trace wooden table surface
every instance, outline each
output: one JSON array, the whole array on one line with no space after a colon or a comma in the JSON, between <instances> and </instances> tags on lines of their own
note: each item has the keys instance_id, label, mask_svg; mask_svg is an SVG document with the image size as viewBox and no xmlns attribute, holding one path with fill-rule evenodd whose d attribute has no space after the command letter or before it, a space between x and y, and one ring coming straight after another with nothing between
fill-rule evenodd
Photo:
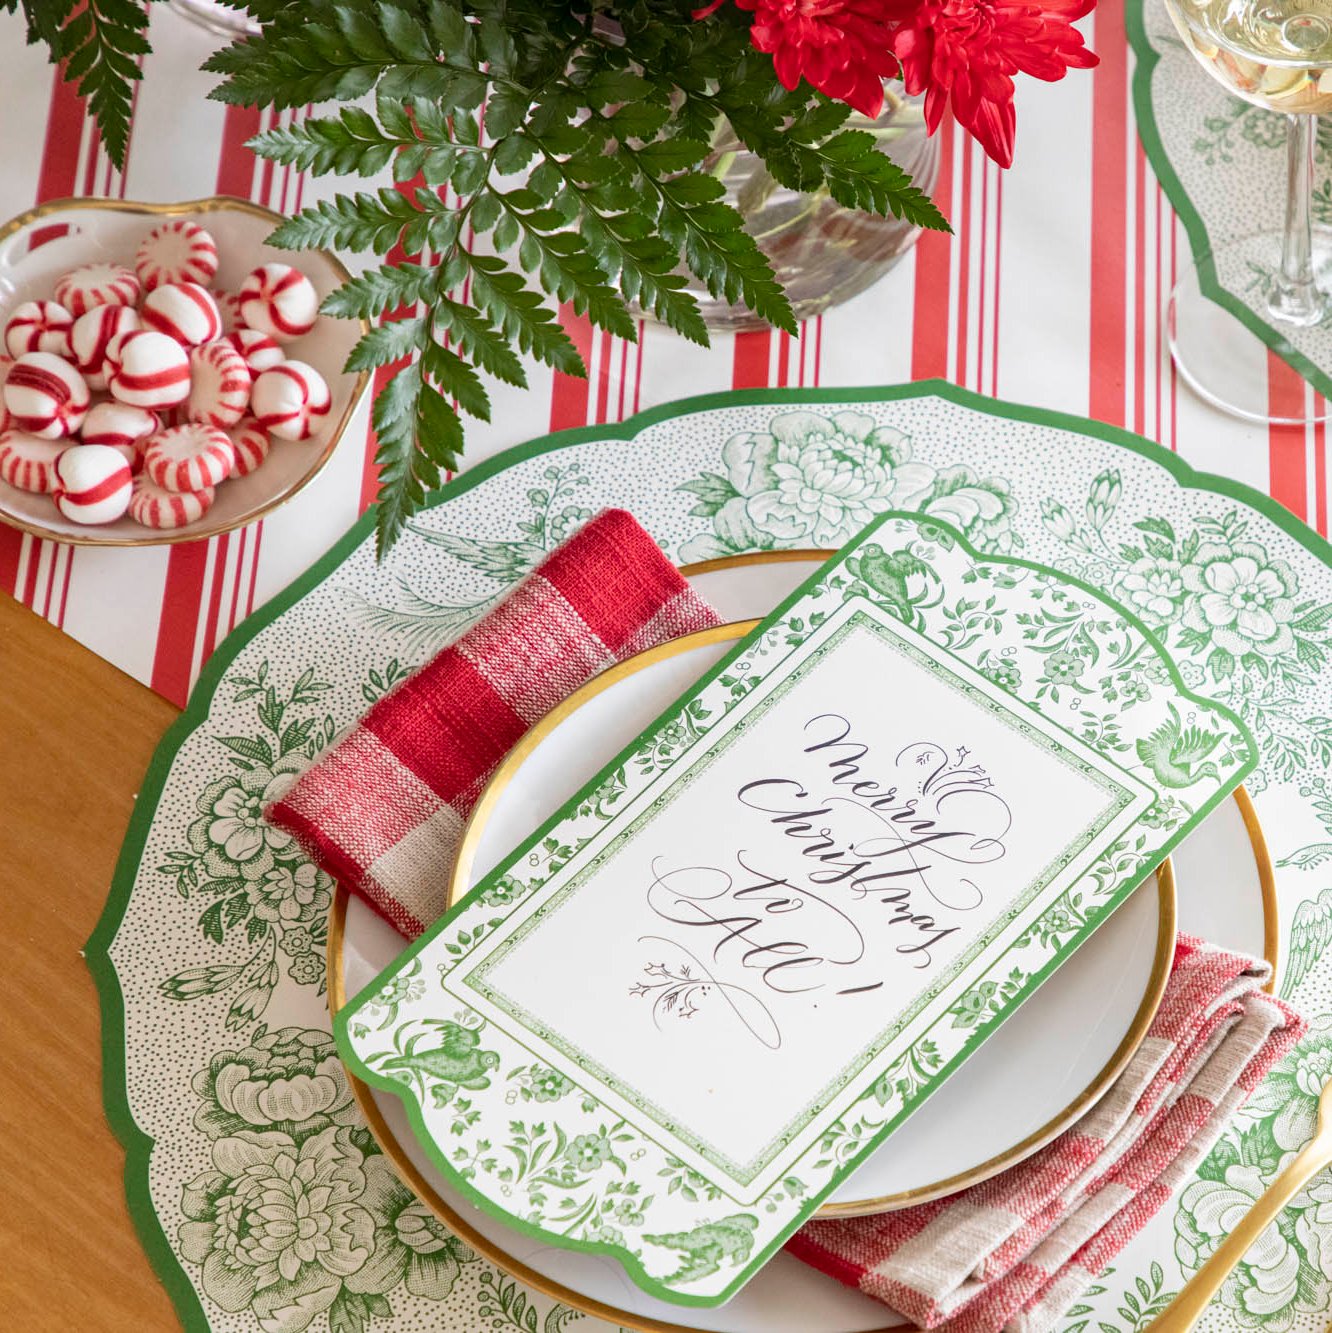
<instances>
[{"instance_id":1,"label":"wooden table surface","mask_svg":"<svg viewBox=\"0 0 1332 1333\"><path fill-rule=\"evenodd\" d=\"M5 921L10 931L0 1010L0 1305L0 1327L28 1333L145 1332L178 1328L176 1317L134 1234L123 1192L123 1152L102 1111L100 1021L96 990L80 953L103 907L140 780L159 739L178 710L9 598L0 598L0 823L3 829Z\"/></svg>"}]
</instances>

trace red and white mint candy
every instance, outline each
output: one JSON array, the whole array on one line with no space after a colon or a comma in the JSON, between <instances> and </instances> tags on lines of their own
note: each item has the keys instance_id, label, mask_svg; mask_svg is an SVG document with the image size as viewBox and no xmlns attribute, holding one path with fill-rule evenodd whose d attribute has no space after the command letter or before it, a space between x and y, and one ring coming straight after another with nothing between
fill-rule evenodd
<instances>
[{"instance_id":1,"label":"red and white mint candy","mask_svg":"<svg viewBox=\"0 0 1332 1333\"><path fill-rule=\"evenodd\" d=\"M196 223L181 218L160 224L143 239L136 254L135 269L145 291L151 291L162 285L187 282L209 287L217 274L218 252L213 236Z\"/></svg>"},{"instance_id":2,"label":"red and white mint candy","mask_svg":"<svg viewBox=\"0 0 1332 1333\"><path fill-rule=\"evenodd\" d=\"M246 326L268 333L280 342L292 340L310 332L317 319L319 300L313 285L307 277L294 267L278 262L269 262L250 272L239 290L242 317Z\"/></svg>"},{"instance_id":3,"label":"red and white mint candy","mask_svg":"<svg viewBox=\"0 0 1332 1333\"><path fill-rule=\"evenodd\" d=\"M56 301L37 300L21 303L11 314L4 327L4 344L9 355L15 358L32 351L43 351L63 355L67 353L69 334L74 321L69 311Z\"/></svg>"},{"instance_id":4,"label":"red and white mint candy","mask_svg":"<svg viewBox=\"0 0 1332 1333\"><path fill-rule=\"evenodd\" d=\"M66 308L75 319L97 305L137 305L141 289L139 280L134 272L119 265L107 263L93 263L68 272L57 282L54 291L55 300Z\"/></svg>"},{"instance_id":5,"label":"red and white mint candy","mask_svg":"<svg viewBox=\"0 0 1332 1333\"><path fill-rule=\"evenodd\" d=\"M141 318L145 327L166 334L185 346L196 346L219 339L222 331L221 315L211 294L195 282L163 284L147 294L141 308Z\"/></svg>"},{"instance_id":6,"label":"red and white mint candy","mask_svg":"<svg viewBox=\"0 0 1332 1333\"><path fill-rule=\"evenodd\" d=\"M78 370L67 361L53 353L31 352L19 357L10 369L3 388L4 403L15 428L45 439L57 439L76 433L83 421L91 397L87 384Z\"/></svg>"},{"instance_id":7,"label":"red and white mint candy","mask_svg":"<svg viewBox=\"0 0 1332 1333\"><path fill-rule=\"evenodd\" d=\"M190 375L188 354L180 344L166 334L146 329L127 333L114 340L107 351L108 383L112 395L120 402L151 409L167 408L187 400L190 389Z\"/></svg>"},{"instance_id":8,"label":"red and white mint candy","mask_svg":"<svg viewBox=\"0 0 1332 1333\"><path fill-rule=\"evenodd\" d=\"M190 353L191 388L188 406L188 416L191 421L226 429L236 425L244 415L249 401L252 377L239 351L227 340L221 339L192 349Z\"/></svg>"},{"instance_id":9,"label":"red and white mint candy","mask_svg":"<svg viewBox=\"0 0 1332 1333\"><path fill-rule=\"evenodd\" d=\"M15 362L13 358L0 355L0 431L9 430L12 426L9 412L3 400L3 387Z\"/></svg>"},{"instance_id":10,"label":"red and white mint candy","mask_svg":"<svg viewBox=\"0 0 1332 1333\"><path fill-rule=\"evenodd\" d=\"M7 430L0 434L0 479L21 490L45 494L53 492L56 485L55 462L68 446L65 441L46 440L17 430Z\"/></svg>"},{"instance_id":11,"label":"red and white mint candy","mask_svg":"<svg viewBox=\"0 0 1332 1333\"><path fill-rule=\"evenodd\" d=\"M331 399L327 384L317 370L302 361L288 360L262 373L255 381L251 394L250 408L259 425L281 439L302 440L310 438L320 421L330 411Z\"/></svg>"},{"instance_id":12,"label":"red and white mint candy","mask_svg":"<svg viewBox=\"0 0 1332 1333\"><path fill-rule=\"evenodd\" d=\"M238 294L226 291L216 290L211 292L218 307L224 336L229 335L244 327L244 323Z\"/></svg>"},{"instance_id":13,"label":"red and white mint candy","mask_svg":"<svg viewBox=\"0 0 1332 1333\"><path fill-rule=\"evenodd\" d=\"M138 473L142 468L143 455L148 437L160 429L160 421L157 414L147 409L117 402L113 400L94 404L85 418L81 432L83 444L98 444L116 448L131 466L133 472Z\"/></svg>"},{"instance_id":14,"label":"red and white mint candy","mask_svg":"<svg viewBox=\"0 0 1332 1333\"><path fill-rule=\"evenodd\" d=\"M256 376L263 371L271 368L286 359L285 353L275 338L261 330L241 327L227 334L225 340L233 345L241 355L252 375Z\"/></svg>"},{"instance_id":15,"label":"red and white mint candy","mask_svg":"<svg viewBox=\"0 0 1332 1333\"><path fill-rule=\"evenodd\" d=\"M235 451L227 434L220 429L196 423L190 423L157 433L149 439L144 457L144 471L156 485L173 492L193 492L215 485L230 477L235 458Z\"/></svg>"},{"instance_id":16,"label":"red and white mint candy","mask_svg":"<svg viewBox=\"0 0 1332 1333\"><path fill-rule=\"evenodd\" d=\"M216 494L215 487L209 486L194 492L173 492L160 487L144 473L134 478L133 491L129 506L129 516L143 526L159 529L173 529L182 527L202 517L212 505Z\"/></svg>"},{"instance_id":17,"label":"red and white mint candy","mask_svg":"<svg viewBox=\"0 0 1332 1333\"><path fill-rule=\"evenodd\" d=\"M246 476L258 468L268 456L271 446L269 435L253 418L248 418L229 434L235 453L235 460L231 474L233 478Z\"/></svg>"},{"instance_id":18,"label":"red and white mint candy","mask_svg":"<svg viewBox=\"0 0 1332 1333\"><path fill-rule=\"evenodd\" d=\"M55 463L56 481L53 500L63 516L76 523L95 525L113 522L127 512L132 490L131 469L119 452L111 447L99 445L75 445L63 451Z\"/></svg>"},{"instance_id":19,"label":"red and white mint candy","mask_svg":"<svg viewBox=\"0 0 1332 1333\"><path fill-rule=\"evenodd\" d=\"M107 357L111 342L122 334L137 330L140 326L139 316L131 306L104 306L91 309L76 320L69 336L69 349L71 357L91 388L99 391L107 387Z\"/></svg>"}]
</instances>

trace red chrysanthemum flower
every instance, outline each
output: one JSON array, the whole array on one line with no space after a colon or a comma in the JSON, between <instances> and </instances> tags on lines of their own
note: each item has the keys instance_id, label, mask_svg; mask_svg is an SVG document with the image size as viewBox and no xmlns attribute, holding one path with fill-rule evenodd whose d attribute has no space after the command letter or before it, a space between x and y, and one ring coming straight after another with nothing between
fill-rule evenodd
<instances>
[{"instance_id":1,"label":"red chrysanthemum flower","mask_svg":"<svg viewBox=\"0 0 1332 1333\"><path fill-rule=\"evenodd\" d=\"M878 117L883 105L882 79L899 75L898 63L891 52L892 30L888 16L895 6L880 0L736 0L737 6L754 14L750 37L756 50L772 54L776 76L787 89L795 89L802 78L827 96L846 103L870 118ZM695 13L698 18L718 8L721 0Z\"/></svg>"},{"instance_id":2,"label":"red chrysanthemum flower","mask_svg":"<svg viewBox=\"0 0 1332 1333\"><path fill-rule=\"evenodd\" d=\"M1099 59L1085 47L1081 34L1071 24L1094 8L1095 0L924 0L899 10L892 43L909 93L925 92L925 119L931 132L937 127L950 101L954 118L977 138L991 158L1006 168L1012 163L1015 128L1013 73L1025 73L1046 81L1060 80L1070 67L1089 68Z\"/></svg>"}]
</instances>

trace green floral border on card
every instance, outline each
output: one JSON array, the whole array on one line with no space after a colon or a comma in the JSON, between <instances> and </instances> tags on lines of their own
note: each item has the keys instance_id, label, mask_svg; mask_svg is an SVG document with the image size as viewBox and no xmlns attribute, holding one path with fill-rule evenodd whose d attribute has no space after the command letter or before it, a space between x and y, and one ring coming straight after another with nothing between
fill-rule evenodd
<instances>
[{"instance_id":1,"label":"green floral border on card","mask_svg":"<svg viewBox=\"0 0 1332 1333\"><path fill-rule=\"evenodd\" d=\"M184 711L164 735L144 777L116 867L108 899L85 948L85 957L99 996L103 1057L103 1103L109 1124L124 1149L127 1205L145 1253L171 1298L183 1326L192 1333L209 1333L210 1324L196 1289L171 1246L151 1201L149 1177L154 1140L140 1129L130 1110L127 1083L124 997L109 950L124 919L151 826L177 751L207 720L212 699L239 654L263 630L333 573L373 533L372 520L364 516L317 562L229 634L206 663ZM1272 497L1244 483L1195 469L1169 450L1127 430L1066 413L998 400L938 379L879 388L765 389L729 391L673 401L616 424L590 426L544 436L495 455L453 480L431 503L438 506L521 461L584 443L614 439L629 441L648 424L699 411L742 405L792 406L860 402L888 403L935 397L980 414L1054 429L1095 440L1143 458L1164 469L1182 489L1226 496L1262 516L1323 564L1332 566L1332 546ZM1141 6L1130 0L1130 33Z\"/></svg>"},{"instance_id":2,"label":"green floral border on card","mask_svg":"<svg viewBox=\"0 0 1332 1333\"><path fill-rule=\"evenodd\" d=\"M1132 84L1135 119L1141 143L1156 176L1188 236L1202 291L1206 296L1234 316L1323 395L1332 396L1332 377L1289 343L1280 329L1262 318L1256 310L1220 282L1212 255L1212 242L1205 223L1185 189L1166 152L1157 122L1152 97L1152 79L1161 57L1146 31L1145 6L1160 0L1125 0L1125 21L1128 38L1136 58Z\"/></svg>"},{"instance_id":3,"label":"green floral border on card","mask_svg":"<svg viewBox=\"0 0 1332 1333\"><path fill-rule=\"evenodd\" d=\"M520 1216L474 1184L445 1153L426 1121L425 1091L368 1064L348 1031L352 1021L399 973L416 970L423 952L457 920L485 902L485 891L577 814L655 733L778 630L787 616L865 549L865 543L891 522L905 522L962 552L975 565L998 565L1048 575L1113 610L1159 659L1180 696L1230 726L1246 746L1249 755L1196 808L1189 819L1154 846L1148 866L1165 857L1257 767L1261 753L1246 723L1228 707L1190 690L1159 640L1137 616L1079 577L1041 563L1013 556L981 552L953 526L920 513L888 509L877 516L852 544L823 564L611 759L519 845L338 1011L333 1020L333 1033L344 1062L363 1082L399 1096L416 1140L454 1190L516 1232L554 1246L614 1258L641 1290L672 1305L715 1308L733 1297L827 1198L910 1115L916 1113L938 1087L1073 954L1102 920L1123 903L1140 881L1131 867L1115 873L1118 884L1083 930L1054 945L986 1024L973 1027L950 1058L863 1141L856 1153L837 1164L825 1183L788 1200L792 1214L758 1250L749 1236L725 1286L708 1294L688 1292L649 1273L639 1256L614 1241L576 1238ZM695 1230L707 1232L741 1220L740 1215L708 1223L705 1212ZM505 1029L503 1039L520 1049L531 1050L521 1032ZM989 976L1016 946L1016 941L994 959ZM651 1133L632 1121L625 1126L650 1141ZM731 1202L738 1208L756 1210L760 1203ZM462 969L472 945L454 965ZM695 411L708 400L695 400Z\"/></svg>"}]
</instances>

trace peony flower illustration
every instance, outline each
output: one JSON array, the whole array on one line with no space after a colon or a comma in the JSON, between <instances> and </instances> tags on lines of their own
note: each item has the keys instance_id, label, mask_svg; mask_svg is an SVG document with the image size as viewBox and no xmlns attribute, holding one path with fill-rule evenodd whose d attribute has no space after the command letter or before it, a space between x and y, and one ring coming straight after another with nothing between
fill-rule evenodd
<instances>
[{"instance_id":1,"label":"peony flower illustration","mask_svg":"<svg viewBox=\"0 0 1332 1333\"><path fill-rule=\"evenodd\" d=\"M1289 652L1295 645L1290 623L1295 617L1296 578L1286 561L1270 560L1263 545L1242 542L1227 546L1205 543L1182 572L1184 584L1190 595L1184 606L1183 624L1192 630L1210 635L1214 647L1237 657L1251 652L1273 657Z\"/></svg>"},{"instance_id":2,"label":"peony flower illustration","mask_svg":"<svg viewBox=\"0 0 1332 1333\"><path fill-rule=\"evenodd\" d=\"M242 1131L213 1143L211 1168L183 1187L181 1207L187 1220L178 1229L180 1252L186 1262L202 1266L201 1285L206 1295L228 1313L252 1310L265 1333L301 1333L337 1299L346 1278L358 1272L375 1253L376 1221L365 1205L368 1166L349 1129L332 1125L298 1144L286 1133ZM380 1158L372 1158L369 1167L376 1172L391 1170Z\"/></svg>"},{"instance_id":3,"label":"peony flower illustration","mask_svg":"<svg viewBox=\"0 0 1332 1333\"><path fill-rule=\"evenodd\" d=\"M1179 604L1186 592L1180 566L1175 560L1146 556L1133 562L1120 582L1120 592L1129 608L1153 621L1165 621L1174 618Z\"/></svg>"},{"instance_id":4,"label":"peony flower illustration","mask_svg":"<svg viewBox=\"0 0 1332 1333\"><path fill-rule=\"evenodd\" d=\"M258 879L275 866L275 853L291 852L293 844L292 836L264 822L261 811L267 803L278 798L292 781L293 773L257 764L252 770L222 777L206 786L195 804L201 816L191 824L187 834L191 847L203 856L203 868L211 878L229 878L239 873L246 879Z\"/></svg>"},{"instance_id":5,"label":"peony flower illustration","mask_svg":"<svg viewBox=\"0 0 1332 1333\"><path fill-rule=\"evenodd\" d=\"M331 901L332 882L326 874L309 862L291 863L282 862L266 872L262 877L247 884L247 892L253 907L253 915L262 920L274 923L307 923L326 911Z\"/></svg>"},{"instance_id":6,"label":"peony flower illustration","mask_svg":"<svg viewBox=\"0 0 1332 1333\"><path fill-rule=\"evenodd\" d=\"M477 1255L451 1232L408 1190L391 1170L374 1169L383 1159L371 1158L366 1163L367 1187L361 1201L373 1216L376 1224L374 1254L362 1268L345 1279L345 1288L354 1293L383 1293L403 1283L412 1295L441 1301L450 1294L460 1274L462 1264L475 1261Z\"/></svg>"},{"instance_id":7,"label":"peony flower illustration","mask_svg":"<svg viewBox=\"0 0 1332 1333\"><path fill-rule=\"evenodd\" d=\"M714 533L688 542L680 555L687 562L734 552L788 546L839 547L885 507L914 508L934 484L935 469L911 461L911 441L900 431L879 425L866 413L836 412L829 418L801 410L773 415L766 432L745 432L731 437L721 450L725 475L686 484L684 488L712 498L703 510L713 518Z\"/></svg>"},{"instance_id":8,"label":"peony flower illustration","mask_svg":"<svg viewBox=\"0 0 1332 1333\"><path fill-rule=\"evenodd\" d=\"M1301 1254L1275 1222L1268 1226L1221 1288L1221 1299L1243 1327L1283 1332L1294 1324L1297 1313L1322 1308L1320 1300L1301 1280ZM1200 1179L1189 1185L1181 1196L1176 1218L1176 1255L1185 1272L1196 1271L1250 1209L1266 1185L1259 1168L1236 1163L1226 1170L1224 1180Z\"/></svg>"},{"instance_id":9,"label":"peony flower illustration","mask_svg":"<svg viewBox=\"0 0 1332 1333\"><path fill-rule=\"evenodd\" d=\"M298 1141L331 1125L351 1125L357 1122L353 1098L331 1035L318 1030L289 1027L270 1032L259 1029L250 1044L238 1051L220 1051L212 1057L207 1068L194 1075L192 1090L205 1101L194 1116L194 1126L212 1140L246 1130L278 1130Z\"/></svg>"},{"instance_id":10,"label":"peony flower illustration","mask_svg":"<svg viewBox=\"0 0 1332 1333\"><path fill-rule=\"evenodd\" d=\"M1305 1252L1308 1263L1315 1268L1327 1279L1332 1279L1332 1181L1321 1175L1302 1192L1309 1205L1295 1218L1295 1235Z\"/></svg>"},{"instance_id":11,"label":"peony flower illustration","mask_svg":"<svg viewBox=\"0 0 1332 1333\"><path fill-rule=\"evenodd\" d=\"M941 470L912 460L911 439L895 428L879 425L866 413L839 411L828 417L800 409L773 415L766 431L734 434L722 448L724 474L706 473L680 487L700 498L692 513L711 518L713 531L684 543L679 556L686 563L742 552L788 547L834 548L844 544L883 510L892 508L922 511L958 527L980 545L1003 548L1015 542L1010 520L1016 504L1005 481L981 477L963 464Z\"/></svg>"},{"instance_id":12,"label":"peony flower illustration","mask_svg":"<svg viewBox=\"0 0 1332 1333\"><path fill-rule=\"evenodd\" d=\"M1315 1022L1297 1046L1269 1075L1250 1100L1246 1110L1271 1115L1271 1132L1277 1146L1286 1153L1301 1148L1314 1134L1318 1100L1323 1086L1332 1076L1332 1018L1324 1018Z\"/></svg>"}]
</instances>

